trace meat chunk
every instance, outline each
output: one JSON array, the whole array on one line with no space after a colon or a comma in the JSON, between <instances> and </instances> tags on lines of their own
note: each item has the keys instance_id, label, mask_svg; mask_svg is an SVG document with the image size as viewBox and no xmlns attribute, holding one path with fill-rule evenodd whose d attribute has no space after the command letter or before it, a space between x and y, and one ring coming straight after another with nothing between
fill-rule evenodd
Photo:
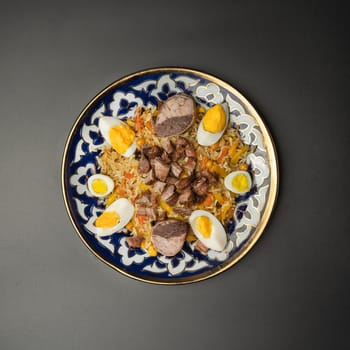
<instances>
[{"instance_id":1,"label":"meat chunk","mask_svg":"<svg viewBox=\"0 0 350 350\"><path fill-rule=\"evenodd\" d=\"M206 195L208 191L209 187L209 185L206 178L204 177L200 177L193 182L192 186L193 190L197 195L202 196Z\"/></svg>"},{"instance_id":2,"label":"meat chunk","mask_svg":"<svg viewBox=\"0 0 350 350\"><path fill-rule=\"evenodd\" d=\"M178 199L178 203L181 204L187 205L192 203L194 199L194 195L190 187L188 187L181 193Z\"/></svg>"},{"instance_id":3,"label":"meat chunk","mask_svg":"<svg viewBox=\"0 0 350 350\"><path fill-rule=\"evenodd\" d=\"M177 150L176 150L172 153L171 157L172 161L176 162L176 161L180 160L183 156L183 152L181 152Z\"/></svg>"},{"instance_id":4,"label":"meat chunk","mask_svg":"<svg viewBox=\"0 0 350 350\"><path fill-rule=\"evenodd\" d=\"M166 203L171 206L173 206L177 203L179 196L179 195L176 191L171 197L166 200Z\"/></svg>"},{"instance_id":5,"label":"meat chunk","mask_svg":"<svg viewBox=\"0 0 350 350\"><path fill-rule=\"evenodd\" d=\"M144 154L149 158L152 159L157 157L161 155L162 153L162 149L158 146L152 146L150 147L145 147L143 150Z\"/></svg>"},{"instance_id":6,"label":"meat chunk","mask_svg":"<svg viewBox=\"0 0 350 350\"><path fill-rule=\"evenodd\" d=\"M156 181L153 186L154 193L155 192L162 193L166 186L166 183L161 181Z\"/></svg>"},{"instance_id":7,"label":"meat chunk","mask_svg":"<svg viewBox=\"0 0 350 350\"><path fill-rule=\"evenodd\" d=\"M160 106L158 115L157 115L154 126L154 130L157 135L162 137L178 135L183 133L191 126L193 122L195 117L196 107L195 102L191 96L184 94L178 94L169 98Z\"/></svg>"},{"instance_id":8,"label":"meat chunk","mask_svg":"<svg viewBox=\"0 0 350 350\"><path fill-rule=\"evenodd\" d=\"M142 174L147 173L150 169L150 164L148 160L144 154L142 154L140 160L139 159L138 170L140 174Z\"/></svg>"},{"instance_id":9,"label":"meat chunk","mask_svg":"<svg viewBox=\"0 0 350 350\"><path fill-rule=\"evenodd\" d=\"M170 169L170 165L167 164L159 158L156 158L154 162L154 169L155 175L159 180L164 181L167 177L169 173Z\"/></svg>"},{"instance_id":10,"label":"meat chunk","mask_svg":"<svg viewBox=\"0 0 350 350\"><path fill-rule=\"evenodd\" d=\"M194 248L204 254L208 254L207 253L209 249L206 245L199 240L197 240L197 242L195 244Z\"/></svg>"},{"instance_id":11,"label":"meat chunk","mask_svg":"<svg viewBox=\"0 0 350 350\"><path fill-rule=\"evenodd\" d=\"M166 256L173 256L177 254L182 248L187 234L189 229L188 223L177 220L167 220L159 222L154 226L152 231L151 238L153 244L156 250L160 253Z\"/></svg>"},{"instance_id":12,"label":"meat chunk","mask_svg":"<svg viewBox=\"0 0 350 350\"><path fill-rule=\"evenodd\" d=\"M163 148L166 152L166 153L170 154L174 151L174 147L172 143L169 139L165 139L163 140L162 140L161 144Z\"/></svg>"},{"instance_id":13,"label":"meat chunk","mask_svg":"<svg viewBox=\"0 0 350 350\"><path fill-rule=\"evenodd\" d=\"M175 192L175 186L173 185L167 185L164 191L161 196L164 201L166 201L170 198L172 197Z\"/></svg>"},{"instance_id":14,"label":"meat chunk","mask_svg":"<svg viewBox=\"0 0 350 350\"><path fill-rule=\"evenodd\" d=\"M176 162L172 162L171 165L171 171L174 176L178 178L182 172L183 170L181 166L177 163Z\"/></svg>"},{"instance_id":15,"label":"meat chunk","mask_svg":"<svg viewBox=\"0 0 350 350\"><path fill-rule=\"evenodd\" d=\"M190 216L192 212L193 211L189 208L175 207L174 206L173 211L176 213L182 216Z\"/></svg>"},{"instance_id":16,"label":"meat chunk","mask_svg":"<svg viewBox=\"0 0 350 350\"><path fill-rule=\"evenodd\" d=\"M142 197L136 198L135 203L139 205L146 205L146 206L151 204L151 193L148 191L142 194L144 195L140 196Z\"/></svg>"},{"instance_id":17,"label":"meat chunk","mask_svg":"<svg viewBox=\"0 0 350 350\"><path fill-rule=\"evenodd\" d=\"M161 158L164 162L169 163L171 162L171 159L168 153L164 151L163 152L161 155Z\"/></svg>"},{"instance_id":18,"label":"meat chunk","mask_svg":"<svg viewBox=\"0 0 350 350\"><path fill-rule=\"evenodd\" d=\"M147 216L151 221L153 221L157 219L155 210L153 208L143 207L139 207L137 211L137 215L143 216Z\"/></svg>"},{"instance_id":19,"label":"meat chunk","mask_svg":"<svg viewBox=\"0 0 350 350\"><path fill-rule=\"evenodd\" d=\"M176 140L176 146L185 146L189 144L189 141L185 138L181 136Z\"/></svg>"},{"instance_id":20,"label":"meat chunk","mask_svg":"<svg viewBox=\"0 0 350 350\"><path fill-rule=\"evenodd\" d=\"M195 170L196 166L196 162L195 158L188 158L186 162L183 165L183 167L191 173Z\"/></svg>"},{"instance_id":21,"label":"meat chunk","mask_svg":"<svg viewBox=\"0 0 350 350\"><path fill-rule=\"evenodd\" d=\"M148 173L146 177L144 179L144 183L147 184L151 184L155 181L154 174L153 170L151 169Z\"/></svg>"},{"instance_id":22,"label":"meat chunk","mask_svg":"<svg viewBox=\"0 0 350 350\"><path fill-rule=\"evenodd\" d=\"M209 183L210 184L216 185L214 184L216 184L218 180L217 175L216 173L213 173L208 170L204 169L206 170L202 170L201 173L202 176L206 177Z\"/></svg>"},{"instance_id":23,"label":"meat chunk","mask_svg":"<svg viewBox=\"0 0 350 350\"><path fill-rule=\"evenodd\" d=\"M187 157L193 157L193 158L197 156L196 152L193 146L194 145L188 144L185 149L185 153Z\"/></svg>"},{"instance_id":24,"label":"meat chunk","mask_svg":"<svg viewBox=\"0 0 350 350\"><path fill-rule=\"evenodd\" d=\"M183 178L177 181L175 185L178 190L181 190L189 186L191 183L193 179L192 176L187 176L189 177Z\"/></svg>"},{"instance_id":25,"label":"meat chunk","mask_svg":"<svg viewBox=\"0 0 350 350\"><path fill-rule=\"evenodd\" d=\"M177 183L178 179L178 178L170 176L168 176L166 180L166 183L171 185L175 185Z\"/></svg>"},{"instance_id":26,"label":"meat chunk","mask_svg":"<svg viewBox=\"0 0 350 350\"><path fill-rule=\"evenodd\" d=\"M134 249L142 247L141 246L141 245L143 238L139 236L132 236L130 237L126 237L126 242L127 242L129 247Z\"/></svg>"},{"instance_id":27,"label":"meat chunk","mask_svg":"<svg viewBox=\"0 0 350 350\"><path fill-rule=\"evenodd\" d=\"M158 204L158 194L156 193L152 193L150 198L152 207L155 209L157 208Z\"/></svg>"}]
</instances>

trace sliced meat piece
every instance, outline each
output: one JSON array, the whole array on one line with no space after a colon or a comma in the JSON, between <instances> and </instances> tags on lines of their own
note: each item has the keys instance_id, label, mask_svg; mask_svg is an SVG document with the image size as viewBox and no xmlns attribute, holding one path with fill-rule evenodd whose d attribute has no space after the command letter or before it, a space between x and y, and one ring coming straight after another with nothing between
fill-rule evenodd
<instances>
[{"instance_id":1,"label":"sliced meat piece","mask_svg":"<svg viewBox=\"0 0 350 350\"><path fill-rule=\"evenodd\" d=\"M171 162L171 159L168 153L164 151L163 152L161 155L161 158L164 162L169 163Z\"/></svg>"},{"instance_id":2,"label":"sliced meat piece","mask_svg":"<svg viewBox=\"0 0 350 350\"><path fill-rule=\"evenodd\" d=\"M167 164L159 158L156 158L154 162L154 169L155 175L159 180L164 181L167 177L169 173L170 169L170 165Z\"/></svg>"},{"instance_id":3,"label":"sliced meat piece","mask_svg":"<svg viewBox=\"0 0 350 350\"><path fill-rule=\"evenodd\" d=\"M188 158L186 162L183 165L184 168L191 173L195 170L197 162L196 164L196 162L195 158Z\"/></svg>"},{"instance_id":4,"label":"sliced meat piece","mask_svg":"<svg viewBox=\"0 0 350 350\"><path fill-rule=\"evenodd\" d=\"M171 157L172 161L176 162L176 161L180 160L183 156L183 152L181 152L177 150L176 150L172 153Z\"/></svg>"},{"instance_id":5,"label":"sliced meat piece","mask_svg":"<svg viewBox=\"0 0 350 350\"><path fill-rule=\"evenodd\" d=\"M178 203L181 204L187 205L192 203L194 199L194 195L191 188L189 187L185 189L184 189L182 193L180 195L178 199Z\"/></svg>"},{"instance_id":6,"label":"sliced meat piece","mask_svg":"<svg viewBox=\"0 0 350 350\"><path fill-rule=\"evenodd\" d=\"M151 199L151 204L154 210L155 209L156 209L158 205L158 194L156 193L152 193L151 196L150 201Z\"/></svg>"},{"instance_id":7,"label":"sliced meat piece","mask_svg":"<svg viewBox=\"0 0 350 350\"><path fill-rule=\"evenodd\" d=\"M173 150L174 152L174 147L172 143L169 139L165 139L163 140L162 140L161 144L163 148L168 154L172 154Z\"/></svg>"},{"instance_id":8,"label":"sliced meat piece","mask_svg":"<svg viewBox=\"0 0 350 350\"><path fill-rule=\"evenodd\" d=\"M185 138L181 136L177 138L176 142L176 146L181 145L181 146L185 146L189 144L189 141Z\"/></svg>"},{"instance_id":9,"label":"sliced meat piece","mask_svg":"<svg viewBox=\"0 0 350 350\"><path fill-rule=\"evenodd\" d=\"M186 131L192 124L195 118L196 106L195 102L191 96L184 94L177 94L167 99L161 106L154 125L154 130L157 135L162 137L178 135Z\"/></svg>"},{"instance_id":10,"label":"sliced meat piece","mask_svg":"<svg viewBox=\"0 0 350 350\"><path fill-rule=\"evenodd\" d=\"M134 248L134 249L142 247L141 246L141 245L143 238L139 236L133 236L129 237L126 237L126 241L128 244L129 248Z\"/></svg>"},{"instance_id":11,"label":"sliced meat piece","mask_svg":"<svg viewBox=\"0 0 350 350\"><path fill-rule=\"evenodd\" d=\"M171 176L168 176L166 180L166 183L171 185L175 185L177 182L178 180L179 179Z\"/></svg>"},{"instance_id":12,"label":"sliced meat piece","mask_svg":"<svg viewBox=\"0 0 350 350\"><path fill-rule=\"evenodd\" d=\"M208 191L209 187L209 185L206 177L200 177L195 180L192 185L193 190L197 195L202 196L206 195Z\"/></svg>"},{"instance_id":13,"label":"sliced meat piece","mask_svg":"<svg viewBox=\"0 0 350 350\"><path fill-rule=\"evenodd\" d=\"M206 169L204 170L202 170L201 173L202 176L206 177L209 183L210 184L214 185L216 184L218 180L217 175L216 173L213 173Z\"/></svg>"},{"instance_id":14,"label":"sliced meat piece","mask_svg":"<svg viewBox=\"0 0 350 350\"><path fill-rule=\"evenodd\" d=\"M143 181L144 181L145 184L152 184L155 180L154 173L152 169L148 172L148 173L146 177L145 177Z\"/></svg>"},{"instance_id":15,"label":"sliced meat piece","mask_svg":"<svg viewBox=\"0 0 350 350\"><path fill-rule=\"evenodd\" d=\"M177 203L179 196L179 195L176 191L171 197L166 200L166 203L171 206L173 206Z\"/></svg>"},{"instance_id":16,"label":"sliced meat piece","mask_svg":"<svg viewBox=\"0 0 350 350\"><path fill-rule=\"evenodd\" d=\"M178 190L180 190L184 189L189 186L192 182L193 178L192 176L187 176L189 177L183 178L177 181L175 185Z\"/></svg>"},{"instance_id":17,"label":"sliced meat piece","mask_svg":"<svg viewBox=\"0 0 350 350\"><path fill-rule=\"evenodd\" d=\"M155 192L162 193L166 186L166 183L161 181L156 181L153 186L154 193Z\"/></svg>"},{"instance_id":18,"label":"sliced meat piece","mask_svg":"<svg viewBox=\"0 0 350 350\"><path fill-rule=\"evenodd\" d=\"M194 248L204 254L208 254L207 253L209 249L206 245L199 240L197 240L196 244L195 242Z\"/></svg>"},{"instance_id":19,"label":"sliced meat piece","mask_svg":"<svg viewBox=\"0 0 350 350\"><path fill-rule=\"evenodd\" d=\"M181 166L177 163L176 162L172 162L171 165L171 171L174 176L178 178L179 178L179 177L183 170Z\"/></svg>"},{"instance_id":20,"label":"sliced meat piece","mask_svg":"<svg viewBox=\"0 0 350 350\"><path fill-rule=\"evenodd\" d=\"M162 149L158 146L152 146L143 150L144 154L149 158L152 159L157 157L161 155L162 153Z\"/></svg>"},{"instance_id":21,"label":"sliced meat piece","mask_svg":"<svg viewBox=\"0 0 350 350\"><path fill-rule=\"evenodd\" d=\"M176 213L182 216L190 216L192 212L193 211L189 208L175 207L174 206L173 211Z\"/></svg>"},{"instance_id":22,"label":"sliced meat piece","mask_svg":"<svg viewBox=\"0 0 350 350\"><path fill-rule=\"evenodd\" d=\"M138 170L140 174L142 174L147 173L150 169L150 164L148 160L144 154L142 154L140 160L139 159Z\"/></svg>"},{"instance_id":23,"label":"sliced meat piece","mask_svg":"<svg viewBox=\"0 0 350 350\"><path fill-rule=\"evenodd\" d=\"M166 201L170 198L172 197L175 192L175 190L176 190L174 185L167 185L161 196L164 201Z\"/></svg>"},{"instance_id":24,"label":"sliced meat piece","mask_svg":"<svg viewBox=\"0 0 350 350\"><path fill-rule=\"evenodd\" d=\"M151 204L151 193L149 191L142 193L141 197L137 198L136 197L135 203L139 205L146 205L146 206Z\"/></svg>"},{"instance_id":25,"label":"sliced meat piece","mask_svg":"<svg viewBox=\"0 0 350 350\"><path fill-rule=\"evenodd\" d=\"M137 215L146 216L152 221L156 220L157 219L155 210L153 208L143 207L139 207L137 211Z\"/></svg>"},{"instance_id":26,"label":"sliced meat piece","mask_svg":"<svg viewBox=\"0 0 350 350\"><path fill-rule=\"evenodd\" d=\"M187 157L191 157L196 158L197 156L196 152L192 144L188 144L185 149L185 153Z\"/></svg>"},{"instance_id":27,"label":"sliced meat piece","mask_svg":"<svg viewBox=\"0 0 350 350\"><path fill-rule=\"evenodd\" d=\"M156 250L160 253L166 256L173 256L177 254L182 248L187 234L189 229L188 223L182 221L176 220L165 220L157 223L153 228L151 238L153 244Z\"/></svg>"}]
</instances>

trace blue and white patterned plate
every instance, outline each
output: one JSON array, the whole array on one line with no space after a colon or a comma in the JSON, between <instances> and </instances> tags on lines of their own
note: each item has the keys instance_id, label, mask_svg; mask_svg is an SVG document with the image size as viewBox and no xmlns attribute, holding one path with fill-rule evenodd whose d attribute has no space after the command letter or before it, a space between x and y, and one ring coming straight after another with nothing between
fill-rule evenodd
<instances>
[{"instance_id":1,"label":"blue and white patterned plate","mask_svg":"<svg viewBox=\"0 0 350 350\"><path fill-rule=\"evenodd\" d=\"M277 197L278 179L277 157L271 137L264 123L251 105L241 94L228 84L217 78L202 72L184 68L156 68L135 73L114 82L95 97L80 114L72 128L65 147L62 168L62 183L64 199L69 216L79 236L90 250L99 258L113 268L130 277L151 283L166 284L180 284L202 280L217 274L229 268L246 254L261 235L270 215ZM103 116L132 117L137 106L142 105L151 107L179 92L184 92L193 96L199 104L207 108L216 103L228 102L231 120L238 126L242 139L246 144L255 145L255 152L248 156L248 163L253 174L254 190L247 194L239 197L229 230L230 241L223 252L210 251L206 256L194 250L194 246L186 242L181 252L174 257L166 257L159 254L154 258L142 249L129 249L126 243L127 231L102 238L95 235L93 223L103 208L100 201L90 195L87 189L87 178L93 174L98 173L97 157L105 145L97 126L99 118Z\"/></svg>"}]
</instances>

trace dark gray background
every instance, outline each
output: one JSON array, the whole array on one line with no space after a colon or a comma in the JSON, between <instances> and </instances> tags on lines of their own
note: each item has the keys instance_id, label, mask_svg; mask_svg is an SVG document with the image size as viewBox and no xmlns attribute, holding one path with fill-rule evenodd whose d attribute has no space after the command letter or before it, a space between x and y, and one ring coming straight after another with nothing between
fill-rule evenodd
<instances>
[{"instance_id":1,"label":"dark gray background","mask_svg":"<svg viewBox=\"0 0 350 350\"><path fill-rule=\"evenodd\" d=\"M349 26L345 1L274 2L256 1L139 2L123 1L97 2L92 6L86 1L25 2L1 1L0 24L0 147L1 210L0 215L0 349L155 349L344 349L350 346L349 333L349 182ZM168 287L145 284L122 276L99 261L89 252L76 235L65 211L60 188L60 164L66 137L76 117L88 101L105 86L122 76L141 69L168 65L186 66L209 72L231 83L251 100L270 127L278 148L281 176L280 196L276 210L264 234L252 251L240 262L224 274L200 283L184 286Z\"/></svg>"}]
</instances>

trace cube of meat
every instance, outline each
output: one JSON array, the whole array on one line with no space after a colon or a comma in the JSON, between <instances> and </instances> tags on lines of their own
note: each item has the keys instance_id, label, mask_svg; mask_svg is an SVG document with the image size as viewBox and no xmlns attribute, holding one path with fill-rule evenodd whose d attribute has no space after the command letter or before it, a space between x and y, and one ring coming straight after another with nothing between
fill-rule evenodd
<instances>
[{"instance_id":1,"label":"cube of meat","mask_svg":"<svg viewBox=\"0 0 350 350\"><path fill-rule=\"evenodd\" d=\"M164 161L159 158L156 158L154 162L154 170L156 178L162 181L165 181L169 173L170 169L170 165L166 164Z\"/></svg>"}]
</instances>

